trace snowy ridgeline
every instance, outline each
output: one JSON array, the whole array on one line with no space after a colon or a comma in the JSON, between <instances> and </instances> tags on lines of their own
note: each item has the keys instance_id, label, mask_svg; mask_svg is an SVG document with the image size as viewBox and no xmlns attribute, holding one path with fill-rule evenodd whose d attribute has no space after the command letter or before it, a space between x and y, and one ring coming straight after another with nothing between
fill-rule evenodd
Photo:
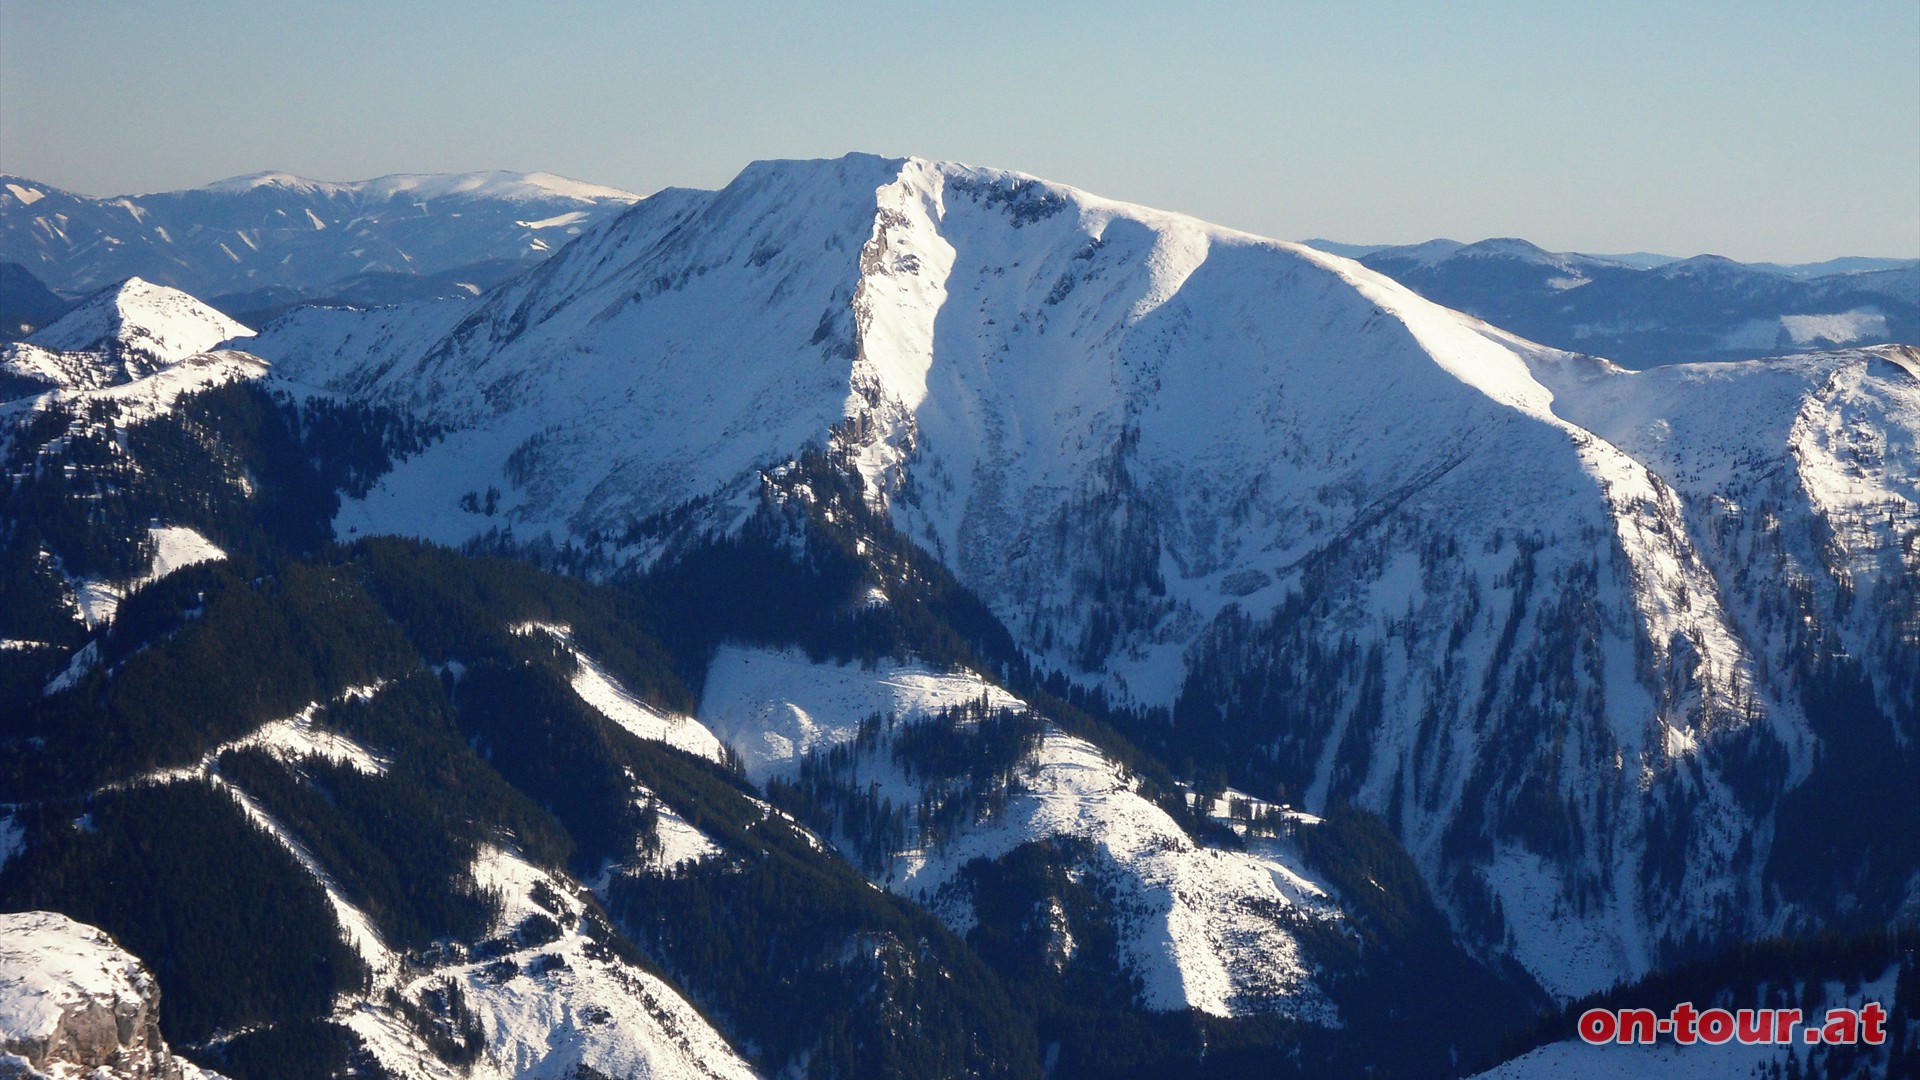
<instances>
[{"instance_id":1,"label":"snowy ridgeline","mask_svg":"<svg viewBox=\"0 0 1920 1080\"><path fill-rule=\"evenodd\" d=\"M691 718L664 713L625 690L598 663L574 646L571 628L541 623L523 623L511 629L518 634L545 634L563 647L578 667L569 685L583 702L638 738L665 743L683 751L717 762L723 760L723 745L710 731Z\"/></svg>"},{"instance_id":2,"label":"snowy ridgeline","mask_svg":"<svg viewBox=\"0 0 1920 1080\"><path fill-rule=\"evenodd\" d=\"M99 293L30 338L33 345L63 353L106 352L128 364L142 364L155 369L208 351L226 340L252 336L254 331L183 292L133 277L112 289Z\"/></svg>"},{"instance_id":3,"label":"snowy ridgeline","mask_svg":"<svg viewBox=\"0 0 1920 1080\"><path fill-rule=\"evenodd\" d=\"M221 345L253 336L253 331L183 292L133 278L95 296L22 342L0 346L0 424L26 420L33 412L57 405L84 416L92 406L109 407L121 424L137 423L168 412L182 396L236 380L265 378L269 366L257 356Z\"/></svg>"}]
</instances>

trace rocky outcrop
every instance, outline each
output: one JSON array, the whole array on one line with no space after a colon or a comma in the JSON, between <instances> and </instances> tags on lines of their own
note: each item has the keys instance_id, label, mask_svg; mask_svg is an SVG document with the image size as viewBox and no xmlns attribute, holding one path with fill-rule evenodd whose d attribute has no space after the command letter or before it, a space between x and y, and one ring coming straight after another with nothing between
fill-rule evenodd
<instances>
[{"instance_id":1,"label":"rocky outcrop","mask_svg":"<svg viewBox=\"0 0 1920 1080\"><path fill-rule=\"evenodd\" d=\"M210 1075L171 1053L159 1030L159 987L139 959L118 946L106 932L55 913L38 911L0 915L0 1080L81 1077L120 1080L203 1080Z\"/></svg>"}]
</instances>

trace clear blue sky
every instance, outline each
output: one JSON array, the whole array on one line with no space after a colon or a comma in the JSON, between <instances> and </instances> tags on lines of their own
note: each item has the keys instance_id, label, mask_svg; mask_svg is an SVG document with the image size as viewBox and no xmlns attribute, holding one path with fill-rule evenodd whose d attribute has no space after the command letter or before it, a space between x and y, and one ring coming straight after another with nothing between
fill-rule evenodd
<instances>
[{"instance_id":1,"label":"clear blue sky","mask_svg":"<svg viewBox=\"0 0 1920 1080\"><path fill-rule=\"evenodd\" d=\"M1518 235L1555 249L1723 254L1747 260L1805 261L1847 254L1920 257L1920 0L1366 3L1100 3L450 3L218 0L0 0L0 169L93 195L161 190L269 168L336 180L404 171L540 169L644 192L668 185L718 187L753 158L830 156L857 149L1007 167L1269 235L1383 242Z\"/></svg>"}]
</instances>

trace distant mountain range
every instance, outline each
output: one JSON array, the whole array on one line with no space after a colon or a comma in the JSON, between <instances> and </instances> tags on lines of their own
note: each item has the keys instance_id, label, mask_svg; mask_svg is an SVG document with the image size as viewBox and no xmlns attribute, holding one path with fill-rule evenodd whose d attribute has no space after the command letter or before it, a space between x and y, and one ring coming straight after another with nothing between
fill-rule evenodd
<instances>
[{"instance_id":1,"label":"distant mountain range","mask_svg":"<svg viewBox=\"0 0 1920 1080\"><path fill-rule=\"evenodd\" d=\"M258 320L293 302L318 299L377 304L437 296L473 295L535 264L583 230L639 201L635 194L540 173L398 175L351 183L320 182L282 173L261 173L187 190L104 198L77 195L22 177L0 176L0 261L17 263L53 290L73 298L134 276L204 297L231 314L244 313Z\"/></svg>"},{"instance_id":2,"label":"distant mountain range","mask_svg":"<svg viewBox=\"0 0 1920 1080\"><path fill-rule=\"evenodd\" d=\"M1747 267L1796 278L1808 278L1866 271L1903 269L1920 263L1920 258L1897 258L1845 256L1816 262L1788 264L1768 262L1743 263ZM1313 238L1301 242L1307 246L1358 260L1380 252L1410 252L1425 248L1456 249L1474 246L1444 238L1413 245L1366 244L1346 243L1323 238ZM1686 257L1650 252L1624 253L1579 253L1579 257L1644 269L1685 261ZM1502 243L1507 241L1491 240L1482 243ZM1576 253L1559 253L1563 258Z\"/></svg>"},{"instance_id":3,"label":"distant mountain range","mask_svg":"<svg viewBox=\"0 0 1920 1080\"><path fill-rule=\"evenodd\" d=\"M1392 277L1430 299L1554 347L1600 355L1631 369L1698 361L1741 359L1835 347L1920 341L1920 260L1844 258L1803 265L1745 264L1711 255L1682 259L1653 255L1598 256L1549 252L1523 240L1507 238L1464 244L1447 239L1406 246L1363 246L1313 239L1308 245L1351 258Z\"/></svg>"}]
</instances>

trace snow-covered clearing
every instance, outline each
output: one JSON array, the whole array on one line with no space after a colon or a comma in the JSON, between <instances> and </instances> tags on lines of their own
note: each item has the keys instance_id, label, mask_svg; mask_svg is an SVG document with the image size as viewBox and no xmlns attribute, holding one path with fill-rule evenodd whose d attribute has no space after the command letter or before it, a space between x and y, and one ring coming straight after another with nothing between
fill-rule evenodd
<instances>
[{"instance_id":1,"label":"snow-covered clearing","mask_svg":"<svg viewBox=\"0 0 1920 1080\"><path fill-rule=\"evenodd\" d=\"M1126 771L1085 740L1048 728L1035 752L1019 766L1005 809L934 848L900 853L881 883L891 891L930 905L960 933L973 923L970 903L949 890L973 858L997 859L1032 841L1074 840L1096 853L1091 870L1114 883L1125 967L1145 982L1145 1006L1158 1010L1198 1009L1221 1017L1276 1010L1317 1023L1334 1023L1334 1009L1313 980L1313 967L1286 923L1292 918L1337 921L1342 917L1328 890L1297 868L1298 856L1283 840L1255 840L1244 853L1197 845L1166 812L1142 796ZM755 778L793 773L804 754L853 740L863 718L890 713L904 721L929 719L940 711L984 699L995 708L1024 709L1023 702L971 672L940 672L920 663L859 665L813 664L798 653L729 647L720 650L709 673L700 717L740 747ZM900 772L883 753L859 774L859 785L902 806L916 805L925 782Z\"/></svg>"},{"instance_id":2,"label":"snow-covered clearing","mask_svg":"<svg viewBox=\"0 0 1920 1080\"><path fill-rule=\"evenodd\" d=\"M539 623L524 623L512 628L518 634L542 633L549 635L567 651L578 667L569 685L583 702L633 735L644 740L661 742L694 755L716 761L724 759L724 748L714 734L694 718L670 714L654 708L626 690L595 661L575 646L571 629L565 626Z\"/></svg>"},{"instance_id":3,"label":"snow-covered clearing","mask_svg":"<svg viewBox=\"0 0 1920 1080\"><path fill-rule=\"evenodd\" d=\"M391 1011L366 1001L343 1007L341 1020L361 1036L380 1064L409 1076L557 1080L582 1075L583 1066L600 1074L678 1080L753 1077L751 1069L708 1022L676 990L648 972L628 964L594 940L585 904L572 884L498 847L483 849L474 866L475 881L505 901L494 933L507 937L529 919L558 927L559 938L485 960L409 972L400 992L416 1002L456 985L480 1025L485 1048L470 1071L451 1069L427 1054L419 1039Z\"/></svg>"}]
</instances>

